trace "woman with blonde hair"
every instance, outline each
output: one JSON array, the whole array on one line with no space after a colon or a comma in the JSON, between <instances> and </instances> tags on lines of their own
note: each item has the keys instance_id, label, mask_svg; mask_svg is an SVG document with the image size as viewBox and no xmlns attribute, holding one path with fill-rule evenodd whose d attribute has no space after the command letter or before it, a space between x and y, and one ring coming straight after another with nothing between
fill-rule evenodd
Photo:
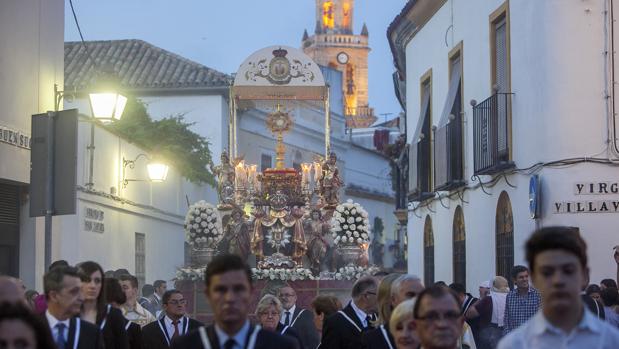
<instances>
[{"instance_id":1,"label":"woman with blonde hair","mask_svg":"<svg viewBox=\"0 0 619 349\"><path fill-rule=\"evenodd\" d=\"M283 335L285 335L295 339L298 343L300 349L303 349L299 335L292 327L286 326L280 323L280 318L283 308L281 301L275 296L267 293L258 303L256 307L256 316L262 329L273 331Z\"/></svg>"},{"instance_id":2,"label":"woman with blonde hair","mask_svg":"<svg viewBox=\"0 0 619 349\"><path fill-rule=\"evenodd\" d=\"M399 304L392 312L389 322L389 329L394 338L395 348L400 349L416 349L420 346L420 341L415 331L413 312L415 303L415 299L409 299Z\"/></svg>"}]
</instances>

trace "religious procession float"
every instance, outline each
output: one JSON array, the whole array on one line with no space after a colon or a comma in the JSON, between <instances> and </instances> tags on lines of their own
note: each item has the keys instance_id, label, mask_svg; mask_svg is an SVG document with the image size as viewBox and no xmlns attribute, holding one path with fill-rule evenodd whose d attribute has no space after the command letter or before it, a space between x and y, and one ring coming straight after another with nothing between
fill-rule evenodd
<instances>
[{"instance_id":1,"label":"religious procession float","mask_svg":"<svg viewBox=\"0 0 619 349\"><path fill-rule=\"evenodd\" d=\"M306 306L319 291L339 294L344 298L349 295L351 284L361 276L374 274L378 269L368 265L368 252L370 228L368 214L362 206L350 200L341 203L339 192L343 184L339 172L336 153L330 151L329 89L317 64L299 50L283 46L272 46L253 53L240 67L230 89L229 148L221 154L221 163L211 168L217 179L218 203L199 201L189 206L185 222L187 242L191 247L191 264L179 269L177 276L180 285L190 300L190 308L198 316L208 313L208 306L197 304L202 301L193 295L200 294L203 287L204 268L215 255L222 253L233 253L239 255L253 267L257 297L286 282L296 287L301 305ZM286 148L283 141L285 136L295 125L289 110L282 107L300 101L316 101L323 104L325 117L325 157L318 157L311 163L303 163L299 169L285 167ZM276 144L276 165L259 172L256 164L247 164L237 153L237 109L264 108L268 109L265 132L270 132Z\"/></svg>"}]
</instances>

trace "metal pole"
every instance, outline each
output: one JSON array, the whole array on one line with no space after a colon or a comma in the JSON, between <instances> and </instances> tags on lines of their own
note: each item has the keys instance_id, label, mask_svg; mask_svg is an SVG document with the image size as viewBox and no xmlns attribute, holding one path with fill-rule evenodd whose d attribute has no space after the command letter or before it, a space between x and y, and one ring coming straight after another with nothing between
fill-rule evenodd
<instances>
[{"instance_id":1,"label":"metal pole","mask_svg":"<svg viewBox=\"0 0 619 349\"><path fill-rule=\"evenodd\" d=\"M233 148L232 150L233 144L233 109L235 108L234 103L232 87L231 85L229 92L229 119L228 140L228 154L231 159L233 155Z\"/></svg>"},{"instance_id":2,"label":"metal pole","mask_svg":"<svg viewBox=\"0 0 619 349\"><path fill-rule=\"evenodd\" d=\"M55 142L54 137L55 119L57 115L57 111L47 113L49 121L47 131L47 152L48 150L46 167L47 175L47 180L45 184L46 197L45 210L45 231L44 235L45 239L44 256L44 262L45 270L47 270L51 264L52 242L52 220L54 200L54 158Z\"/></svg>"},{"instance_id":3,"label":"metal pole","mask_svg":"<svg viewBox=\"0 0 619 349\"><path fill-rule=\"evenodd\" d=\"M330 88L328 85L326 90L325 109L325 159L328 159L330 151L330 131L331 133L330 126Z\"/></svg>"},{"instance_id":4,"label":"metal pole","mask_svg":"<svg viewBox=\"0 0 619 349\"><path fill-rule=\"evenodd\" d=\"M238 130L237 129L238 126L237 121L237 117L236 102L237 101L233 100L233 107L234 105L233 112L233 131L234 145L233 143L234 148L233 159L236 159L238 155L237 152L238 143L237 142L237 134Z\"/></svg>"},{"instance_id":5,"label":"metal pole","mask_svg":"<svg viewBox=\"0 0 619 349\"><path fill-rule=\"evenodd\" d=\"M95 145L94 141L95 133L95 124L94 115L90 121L91 130L90 128L90 144L87 148L89 151L89 179L87 184L86 182L86 186L90 189L92 189L94 185L93 175L94 169L94 155Z\"/></svg>"}]
</instances>

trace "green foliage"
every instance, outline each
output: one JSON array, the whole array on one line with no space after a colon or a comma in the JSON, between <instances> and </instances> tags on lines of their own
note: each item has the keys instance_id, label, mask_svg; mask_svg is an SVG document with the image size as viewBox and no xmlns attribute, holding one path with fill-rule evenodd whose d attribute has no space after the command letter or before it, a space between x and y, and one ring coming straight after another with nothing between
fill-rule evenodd
<instances>
[{"instance_id":1,"label":"green foliage","mask_svg":"<svg viewBox=\"0 0 619 349\"><path fill-rule=\"evenodd\" d=\"M144 104L133 96L129 98L121 120L109 126L112 130L131 142L150 151L155 156L176 169L186 178L190 181L197 184L207 183L211 185L215 184L214 176L206 167L212 163L212 159L208 140L190 130L191 123L185 121L183 115L173 115L160 120L152 120L149 115Z\"/></svg>"}]
</instances>

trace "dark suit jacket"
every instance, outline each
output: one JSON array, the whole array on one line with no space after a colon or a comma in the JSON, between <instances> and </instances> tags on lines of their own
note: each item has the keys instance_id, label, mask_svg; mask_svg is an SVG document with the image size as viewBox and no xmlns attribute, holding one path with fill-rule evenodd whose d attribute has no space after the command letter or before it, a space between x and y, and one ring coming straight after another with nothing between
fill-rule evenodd
<instances>
[{"instance_id":1,"label":"dark suit jacket","mask_svg":"<svg viewBox=\"0 0 619 349\"><path fill-rule=\"evenodd\" d=\"M467 319L465 320L470 327L474 337L475 342L478 343L479 341L479 337L480 317L472 319ZM480 300L469 293L466 293L466 297L462 305L461 310L462 315L464 315L468 309L474 305L474 304Z\"/></svg>"},{"instance_id":2,"label":"dark suit jacket","mask_svg":"<svg viewBox=\"0 0 619 349\"><path fill-rule=\"evenodd\" d=\"M168 339L171 339L173 333L167 333L167 329L165 323L165 316L157 321L148 324L142 328L142 340L144 349L165 349L169 348ZM184 316L179 326L180 334L183 335L204 325L200 322Z\"/></svg>"},{"instance_id":3,"label":"dark suit jacket","mask_svg":"<svg viewBox=\"0 0 619 349\"><path fill-rule=\"evenodd\" d=\"M362 347L365 349L390 349L389 345L380 327L375 329L364 332L362 336ZM387 336L392 348L396 348L395 344L394 339L390 333L388 326L384 326L385 330L387 334Z\"/></svg>"},{"instance_id":4,"label":"dark suit jacket","mask_svg":"<svg viewBox=\"0 0 619 349\"><path fill-rule=\"evenodd\" d=\"M298 345L290 338L271 331L263 330L261 329L258 333L256 340L255 349L298 349ZM200 337L199 330L195 330L186 335L178 337L172 341L171 349L204 349ZM213 325L206 327L206 332L212 349L220 349L219 340L217 336ZM252 325L249 333L251 333L254 327Z\"/></svg>"},{"instance_id":5,"label":"dark suit jacket","mask_svg":"<svg viewBox=\"0 0 619 349\"><path fill-rule=\"evenodd\" d=\"M311 349L315 349L318 345L320 341L319 335L314 323L313 314L311 310L303 309L297 306L293 314L291 314L291 326L299 335L301 342L302 348Z\"/></svg>"},{"instance_id":6,"label":"dark suit jacket","mask_svg":"<svg viewBox=\"0 0 619 349\"><path fill-rule=\"evenodd\" d=\"M596 316L600 319L603 320L605 319L605 312L603 306L603 305L596 301L591 297L586 295L587 294L582 294L581 297L583 302L588 309Z\"/></svg>"},{"instance_id":7,"label":"dark suit jacket","mask_svg":"<svg viewBox=\"0 0 619 349\"><path fill-rule=\"evenodd\" d=\"M100 311L97 317L97 325L100 329L103 325L102 335L105 349L129 349L129 339L124 327L126 320L119 309L108 306L104 311Z\"/></svg>"},{"instance_id":8,"label":"dark suit jacket","mask_svg":"<svg viewBox=\"0 0 619 349\"><path fill-rule=\"evenodd\" d=\"M357 316L350 303L341 310L356 324L354 325L339 312L332 315L324 320L320 349L356 349L360 348L362 344L361 340L364 329L363 325Z\"/></svg>"},{"instance_id":9,"label":"dark suit jacket","mask_svg":"<svg viewBox=\"0 0 619 349\"><path fill-rule=\"evenodd\" d=\"M287 328L283 325L280 323L278 323L276 330L277 333L287 336L294 339L298 344L299 349L303 349L305 348L303 345L300 334L292 327L288 326ZM286 328L285 334L281 332L285 329Z\"/></svg>"},{"instance_id":10,"label":"dark suit jacket","mask_svg":"<svg viewBox=\"0 0 619 349\"><path fill-rule=\"evenodd\" d=\"M133 322L126 320L125 327L129 341L129 348L134 349L143 349L142 335L142 331L141 326Z\"/></svg>"},{"instance_id":11,"label":"dark suit jacket","mask_svg":"<svg viewBox=\"0 0 619 349\"><path fill-rule=\"evenodd\" d=\"M78 317L70 318L70 322L67 340L66 348L74 348L75 339L78 342L77 349L103 349L103 341L99 328L95 325L88 322L80 320ZM43 319L47 326L51 330L47 321L47 318L43 314ZM78 322L79 324L79 336L77 333ZM53 330L52 335L53 337Z\"/></svg>"}]
</instances>

